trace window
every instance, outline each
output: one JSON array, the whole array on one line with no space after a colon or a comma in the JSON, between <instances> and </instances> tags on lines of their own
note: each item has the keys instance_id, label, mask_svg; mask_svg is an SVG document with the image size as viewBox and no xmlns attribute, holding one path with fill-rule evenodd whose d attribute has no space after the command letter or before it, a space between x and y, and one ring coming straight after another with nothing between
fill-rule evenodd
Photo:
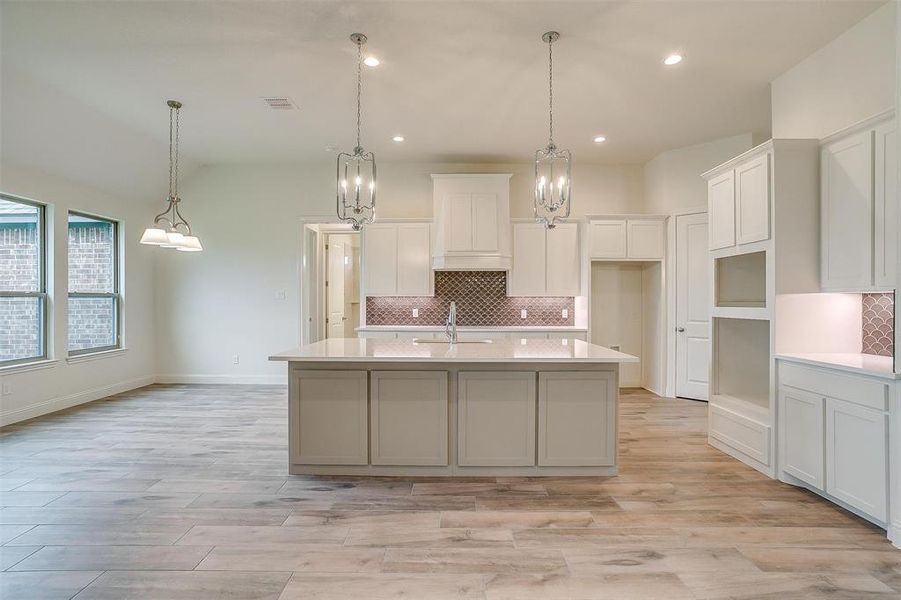
<instances>
[{"instance_id":1,"label":"window","mask_svg":"<svg viewBox=\"0 0 901 600\"><path fill-rule=\"evenodd\" d=\"M44 206L0 194L0 367L47 358L46 330L47 310L46 277L45 211Z\"/></svg>"},{"instance_id":2,"label":"window","mask_svg":"<svg viewBox=\"0 0 901 600\"><path fill-rule=\"evenodd\" d=\"M120 347L120 313L118 237L118 223L107 219L70 212L68 222L68 354L75 355L114 349Z\"/></svg>"}]
</instances>

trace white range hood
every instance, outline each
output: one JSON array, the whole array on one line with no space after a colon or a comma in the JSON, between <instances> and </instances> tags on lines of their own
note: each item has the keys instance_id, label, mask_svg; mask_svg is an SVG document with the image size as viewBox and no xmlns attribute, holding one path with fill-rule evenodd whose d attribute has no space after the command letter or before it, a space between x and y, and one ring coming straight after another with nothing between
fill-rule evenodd
<instances>
[{"instance_id":1,"label":"white range hood","mask_svg":"<svg viewBox=\"0 0 901 600\"><path fill-rule=\"evenodd\" d=\"M433 174L434 227L435 241L433 246L432 265L433 270L510 270L512 266L511 226L509 198L509 183L512 173L499 174Z\"/></svg>"}]
</instances>

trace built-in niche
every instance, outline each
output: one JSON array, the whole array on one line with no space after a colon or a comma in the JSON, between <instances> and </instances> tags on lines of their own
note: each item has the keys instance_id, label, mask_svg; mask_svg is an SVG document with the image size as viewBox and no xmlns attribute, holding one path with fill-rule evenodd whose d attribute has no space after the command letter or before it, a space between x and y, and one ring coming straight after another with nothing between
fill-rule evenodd
<instances>
[{"instance_id":1,"label":"built-in niche","mask_svg":"<svg viewBox=\"0 0 901 600\"><path fill-rule=\"evenodd\" d=\"M727 400L733 400L758 407L763 411L769 410L770 324L769 320L715 318L713 332L716 339L714 346L717 354L714 361L713 385L712 394Z\"/></svg>"},{"instance_id":2,"label":"built-in niche","mask_svg":"<svg viewBox=\"0 0 901 600\"><path fill-rule=\"evenodd\" d=\"M719 307L733 307L766 308L766 251L749 253L715 259L715 295L715 305Z\"/></svg>"}]
</instances>

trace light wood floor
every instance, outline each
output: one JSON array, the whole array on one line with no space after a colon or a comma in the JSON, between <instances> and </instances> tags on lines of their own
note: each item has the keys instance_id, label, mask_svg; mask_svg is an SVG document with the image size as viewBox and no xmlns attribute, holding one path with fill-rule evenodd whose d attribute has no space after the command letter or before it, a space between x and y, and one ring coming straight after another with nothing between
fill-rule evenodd
<instances>
[{"instance_id":1,"label":"light wood floor","mask_svg":"<svg viewBox=\"0 0 901 600\"><path fill-rule=\"evenodd\" d=\"M154 386L0 430L0 598L155 599L435 599L540 600L901 598L901 551L891 549L883 532L811 494L768 479L706 445L706 405L633 391L623 393L621 413L621 475L615 478L493 479L327 479L286 475L286 390L270 387Z\"/></svg>"}]
</instances>

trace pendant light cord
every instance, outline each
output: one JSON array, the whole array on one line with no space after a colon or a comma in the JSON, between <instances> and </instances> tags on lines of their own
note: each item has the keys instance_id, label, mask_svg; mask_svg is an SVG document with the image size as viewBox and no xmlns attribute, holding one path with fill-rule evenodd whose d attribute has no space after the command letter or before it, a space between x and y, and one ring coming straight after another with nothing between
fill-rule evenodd
<instances>
[{"instance_id":1,"label":"pendant light cord","mask_svg":"<svg viewBox=\"0 0 901 600\"><path fill-rule=\"evenodd\" d=\"M170 106L169 141L169 194L170 198L178 198L178 148L180 115L178 107Z\"/></svg>"},{"instance_id":2,"label":"pendant light cord","mask_svg":"<svg viewBox=\"0 0 901 600\"><path fill-rule=\"evenodd\" d=\"M357 73L357 113L356 142L356 148L361 150L361 105L362 83L362 42L358 40L357 44L358 50Z\"/></svg>"},{"instance_id":3,"label":"pendant light cord","mask_svg":"<svg viewBox=\"0 0 901 600\"><path fill-rule=\"evenodd\" d=\"M553 108L553 62L552 49L553 41L548 41L548 55L549 59L548 63L549 67L548 69L549 81L549 146L554 146L553 137L554 131Z\"/></svg>"}]
</instances>

